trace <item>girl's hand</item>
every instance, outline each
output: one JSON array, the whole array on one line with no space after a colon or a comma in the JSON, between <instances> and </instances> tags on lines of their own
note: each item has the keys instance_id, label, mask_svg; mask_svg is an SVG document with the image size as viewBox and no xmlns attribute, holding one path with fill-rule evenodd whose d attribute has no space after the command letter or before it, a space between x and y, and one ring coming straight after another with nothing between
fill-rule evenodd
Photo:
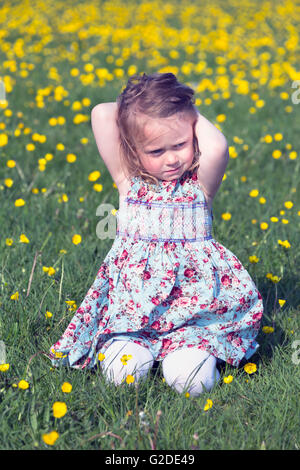
<instances>
[{"instance_id":1,"label":"girl's hand","mask_svg":"<svg viewBox=\"0 0 300 470\"><path fill-rule=\"evenodd\" d=\"M222 181L229 159L228 145L225 137L215 126L199 113L198 114L198 118L194 126L194 132L197 139L200 153L200 164L198 170L198 177L199 181L202 186L207 197L212 200L217 192Z\"/></svg>"}]
</instances>

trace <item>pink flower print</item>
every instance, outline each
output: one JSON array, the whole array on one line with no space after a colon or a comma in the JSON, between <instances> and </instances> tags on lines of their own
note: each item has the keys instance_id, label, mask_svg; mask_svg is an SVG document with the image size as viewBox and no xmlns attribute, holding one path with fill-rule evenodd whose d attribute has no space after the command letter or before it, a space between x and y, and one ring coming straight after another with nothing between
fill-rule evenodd
<instances>
[{"instance_id":1,"label":"pink flower print","mask_svg":"<svg viewBox=\"0 0 300 470\"><path fill-rule=\"evenodd\" d=\"M77 314L83 314L84 312L84 308L83 307L79 307L77 310Z\"/></svg>"},{"instance_id":2,"label":"pink flower print","mask_svg":"<svg viewBox=\"0 0 300 470\"><path fill-rule=\"evenodd\" d=\"M151 328L156 329L154 330L159 330L161 326L159 321L155 321L151 324Z\"/></svg>"},{"instance_id":3,"label":"pink flower print","mask_svg":"<svg viewBox=\"0 0 300 470\"><path fill-rule=\"evenodd\" d=\"M191 304L193 305L197 304L198 298L197 296L193 296L192 298L191 296Z\"/></svg>"},{"instance_id":4,"label":"pink flower print","mask_svg":"<svg viewBox=\"0 0 300 470\"><path fill-rule=\"evenodd\" d=\"M84 322L87 324L89 324L91 320L91 315L87 313L84 315Z\"/></svg>"},{"instance_id":5,"label":"pink flower print","mask_svg":"<svg viewBox=\"0 0 300 470\"><path fill-rule=\"evenodd\" d=\"M142 279L145 280L147 280L151 278L151 275L149 271L144 271Z\"/></svg>"},{"instance_id":6,"label":"pink flower print","mask_svg":"<svg viewBox=\"0 0 300 470\"><path fill-rule=\"evenodd\" d=\"M193 269L189 268L188 268L186 270L185 268L184 275L185 276L189 278L190 278L194 276L195 272Z\"/></svg>"},{"instance_id":7,"label":"pink flower print","mask_svg":"<svg viewBox=\"0 0 300 470\"><path fill-rule=\"evenodd\" d=\"M128 254L127 250L123 250L123 251L120 257L120 261L122 261L126 259L127 259L128 255Z\"/></svg>"},{"instance_id":8,"label":"pink flower print","mask_svg":"<svg viewBox=\"0 0 300 470\"><path fill-rule=\"evenodd\" d=\"M137 197L140 198L146 195L147 194L147 190L145 186L143 186L138 190L137 195Z\"/></svg>"},{"instance_id":9,"label":"pink flower print","mask_svg":"<svg viewBox=\"0 0 300 470\"><path fill-rule=\"evenodd\" d=\"M97 298L101 295L100 294L99 292L95 290L94 292L93 290L92 297L92 298L96 299Z\"/></svg>"},{"instance_id":10,"label":"pink flower print","mask_svg":"<svg viewBox=\"0 0 300 470\"><path fill-rule=\"evenodd\" d=\"M144 315L141 320L141 326L143 327L148 324L149 320L149 317L145 315Z\"/></svg>"},{"instance_id":11,"label":"pink flower print","mask_svg":"<svg viewBox=\"0 0 300 470\"><path fill-rule=\"evenodd\" d=\"M169 349L172 343L173 342L169 339L163 339L162 344L162 349L165 350Z\"/></svg>"},{"instance_id":12,"label":"pink flower print","mask_svg":"<svg viewBox=\"0 0 300 470\"><path fill-rule=\"evenodd\" d=\"M222 276L221 279L221 283L226 287L230 286L231 284L231 278L226 274Z\"/></svg>"},{"instance_id":13,"label":"pink flower print","mask_svg":"<svg viewBox=\"0 0 300 470\"><path fill-rule=\"evenodd\" d=\"M243 297L239 299L239 303L242 305L244 305L246 302L245 298Z\"/></svg>"},{"instance_id":14,"label":"pink flower print","mask_svg":"<svg viewBox=\"0 0 300 470\"><path fill-rule=\"evenodd\" d=\"M239 262L235 262L234 264L234 268L238 270L241 270L242 266Z\"/></svg>"},{"instance_id":15,"label":"pink flower print","mask_svg":"<svg viewBox=\"0 0 300 470\"><path fill-rule=\"evenodd\" d=\"M190 302L190 298L188 297L182 297L178 299L178 305L183 306L188 305Z\"/></svg>"},{"instance_id":16,"label":"pink flower print","mask_svg":"<svg viewBox=\"0 0 300 470\"><path fill-rule=\"evenodd\" d=\"M160 302L158 298L155 297L154 296L151 300L153 304L158 305L160 304Z\"/></svg>"},{"instance_id":17,"label":"pink flower print","mask_svg":"<svg viewBox=\"0 0 300 470\"><path fill-rule=\"evenodd\" d=\"M135 309L134 310L135 305L133 301L131 299L126 305L126 306L130 312L131 311L133 313Z\"/></svg>"}]
</instances>

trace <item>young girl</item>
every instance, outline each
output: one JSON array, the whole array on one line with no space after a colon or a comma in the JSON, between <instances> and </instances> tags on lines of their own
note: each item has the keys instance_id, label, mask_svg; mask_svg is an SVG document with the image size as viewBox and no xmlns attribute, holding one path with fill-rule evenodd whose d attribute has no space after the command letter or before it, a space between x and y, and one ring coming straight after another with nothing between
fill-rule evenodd
<instances>
[{"instance_id":1,"label":"young girl","mask_svg":"<svg viewBox=\"0 0 300 470\"><path fill-rule=\"evenodd\" d=\"M235 255L212 237L212 201L221 183L229 159L227 142L222 133L198 112L193 103L194 92L191 88L178 82L172 73L132 76L115 103L98 104L92 111L92 126L99 151L119 191L120 198L116 237L98 272L95 280L60 340L51 347L51 357L54 365L62 364L83 369L100 365L107 380L119 384L129 377L136 382L145 377L155 361L161 361L163 374L167 383L179 392L189 392L193 397L212 388L221 375L215 365L218 358L236 367L244 357L248 359L258 348L255 338L258 332L263 311L262 298L250 276Z\"/></svg>"}]
</instances>

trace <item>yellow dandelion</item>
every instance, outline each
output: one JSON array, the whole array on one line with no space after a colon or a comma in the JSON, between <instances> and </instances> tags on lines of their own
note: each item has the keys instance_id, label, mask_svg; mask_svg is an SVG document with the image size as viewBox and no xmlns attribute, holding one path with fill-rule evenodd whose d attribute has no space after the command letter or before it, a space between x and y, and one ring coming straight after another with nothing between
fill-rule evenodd
<instances>
[{"instance_id":1,"label":"yellow dandelion","mask_svg":"<svg viewBox=\"0 0 300 470\"><path fill-rule=\"evenodd\" d=\"M223 382L227 384L231 383L233 380L233 376L231 375L229 375L223 378Z\"/></svg>"},{"instance_id":2,"label":"yellow dandelion","mask_svg":"<svg viewBox=\"0 0 300 470\"><path fill-rule=\"evenodd\" d=\"M54 403L52 407L53 412L53 416L56 418L60 418L64 416L67 412L67 407L66 403L57 401L57 402Z\"/></svg>"},{"instance_id":3,"label":"yellow dandelion","mask_svg":"<svg viewBox=\"0 0 300 470\"><path fill-rule=\"evenodd\" d=\"M74 234L72 238L72 240L73 244L77 245L81 243L82 239L81 235L77 234Z\"/></svg>"},{"instance_id":4,"label":"yellow dandelion","mask_svg":"<svg viewBox=\"0 0 300 470\"><path fill-rule=\"evenodd\" d=\"M46 318L50 318L54 315L49 311L46 311L45 316Z\"/></svg>"},{"instance_id":5,"label":"yellow dandelion","mask_svg":"<svg viewBox=\"0 0 300 470\"><path fill-rule=\"evenodd\" d=\"M250 191L249 196L252 197L257 197L259 193L259 190L258 189L254 189Z\"/></svg>"},{"instance_id":6,"label":"yellow dandelion","mask_svg":"<svg viewBox=\"0 0 300 470\"><path fill-rule=\"evenodd\" d=\"M27 203L21 198L20 198L16 200L15 203L15 207L21 207L25 205Z\"/></svg>"},{"instance_id":7,"label":"yellow dandelion","mask_svg":"<svg viewBox=\"0 0 300 470\"><path fill-rule=\"evenodd\" d=\"M272 156L274 159L279 159L281 157L282 153L280 150L277 149L273 151Z\"/></svg>"},{"instance_id":8,"label":"yellow dandelion","mask_svg":"<svg viewBox=\"0 0 300 470\"><path fill-rule=\"evenodd\" d=\"M88 180L92 182L94 182L99 179L101 175L100 171L96 171L98 170L91 172L88 176Z\"/></svg>"},{"instance_id":9,"label":"yellow dandelion","mask_svg":"<svg viewBox=\"0 0 300 470\"><path fill-rule=\"evenodd\" d=\"M273 141L273 137L272 136L268 134L269 135L264 136L263 140L267 143L271 143Z\"/></svg>"},{"instance_id":10,"label":"yellow dandelion","mask_svg":"<svg viewBox=\"0 0 300 470\"><path fill-rule=\"evenodd\" d=\"M11 178L6 178L4 181L5 186L9 188L13 185L14 182L13 181Z\"/></svg>"},{"instance_id":11,"label":"yellow dandelion","mask_svg":"<svg viewBox=\"0 0 300 470\"><path fill-rule=\"evenodd\" d=\"M296 151L291 151L289 154L289 159L294 160L296 159L298 155Z\"/></svg>"},{"instance_id":12,"label":"yellow dandelion","mask_svg":"<svg viewBox=\"0 0 300 470\"><path fill-rule=\"evenodd\" d=\"M48 433L44 433L42 436L43 441L48 445L54 445L56 441L59 437L59 433L56 431L52 431Z\"/></svg>"},{"instance_id":13,"label":"yellow dandelion","mask_svg":"<svg viewBox=\"0 0 300 470\"><path fill-rule=\"evenodd\" d=\"M283 139L283 135L280 133L276 133L274 136L274 140L277 141L281 141Z\"/></svg>"},{"instance_id":14,"label":"yellow dandelion","mask_svg":"<svg viewBox=\"0 0 300 470\"><path fill-rule=\"evenodd\" d=\"M212 407L213 405L213 403L211 399L207 399L206 403L203 409L205 410L203 411L206 411Z\"/></svg>"},{"instance_id":15,"label":"yellow dandelion","mask_svg":"<svg viewBox=\"0 0 300 470\"><path fill-rule=\"evenodd\" d=\"M11 246L13 243L13 239L9 238L6 238L6 244L7 246Z\"/></svg>"},{"instance_id":16,"label":"yellow dandelion","mask_svg":"<svg viewBox=\"0 0 300 470\"><path fill-rule=\"evenodd\" d=\"M61 388L64 393L70 393L72 390L72 386L69 382L65 382L63 383Z\"/></svg>"},{"instance_id":17,"label":"yellow dandelion","mask_svg":"<svg viewBox=\"0 0 300 470\"><path fill-rule=\"evenodd\" d=\"M222 214L222 219L226 221L230 220L232 216L231 217L231 213L227 212Z\"/></svg>"},{"instance_id":18,"label":"yellow dandelion","mask_svg":"<svg viewBox=\"0 0 300 470\"><path fill-rule=\"evenodd\" d=\"M29 239L26 237L25 233L21 233L19 241L19 243L29 243Z\"/></svg>"},{"instance_id":19,"label":"yellow dandelion","mask_svg":"<svg viewBox=\"0 0 300 470\"><path fill-rule=\"evenodd\" d=\"M254 256L249 256L249 261L252 263L256 263L260 260L259 259L257 256L253 255Z\"/></svg>"},{"instance_id":20,"label":"yellow dandelion","mask_svg":"<svg viewBox=\"0 0 300 470\"><path fill-rule=\"evenodd\" d=\"M283 307L286 302L286 300L282 299L278 299L278 304L279 302L280 307Z\"/></svg>"},{"instance_id":21,"label":"yellow dandelion","mask_svg":"<svg viewBox=\"0 0 300 470\"><path fill-rule=\"evenodd\" d=\"M29 388L29 383L25 380L20 380L18 384L18 387L23 390L25 390Z\"/></svg>"},{"instance_id":22,"label":"yellow dandelion","mask_svg":"<svg viewBox=\"0 0 300 470\"><path fill-rule=\"evenodd\" d=\"M98 355L98 359L101 363L105 358L105 355L103 353L99 353Z\"/></svg>"},{"instance_id":23,"label":"yellow dandelion","mask_svg":"<svg viewBox=\"0 0 300 470\"><path fill-rule=\"evenodd\" d=\"M262 330L265 334L269 334L274 332L274 328L270 326L264 326L262 329Z\"/></svg>"},{"instance_id":24,"label":"yellow dandelion","mask_svg":"<svg viewBox=\"0 0 300 470\"><path fill-rule=\"evenodd\" d=\"M6 145L7 145L8 141L8 137L7 134L1 133L0 136L0 147L2 147Z\"/></svg>"},{"instance_id":25,"label":"yellow dandelion","mask_svg":"<svg viewBox=\"0 0 300 470\"><path fill-rule=\"evenodd\" d=\"M5 371L9 370L10 365L7 363L3 363L5 364L0 364L0 372L7 372Z\"/></svg>"},{"instance_id":26,"label":"yellow dandelion","mask_svg":"<svg viewBox=\"0 0 300 470\"><path fill-rule=\"evenodd\" d=\"M287 209L291 209L293 206L294 205L292 201L286 201L284 204L284 205Z\"/></svg>"},{"instance_id":27,"label":"yellow dandelion","mask_svg":"<svg viewBox=\"0 0 300 470\"><path fill-rule=\"evenodd\" d=\"M71 153L69 153L66 157L67 162L69 163L73 163L75 162L77 158L76 155L75 155Z\"/></svg>"},{"instance_id":28,"label":"yellow dandelion","mask_svg":"<svg viewBox=\"0 0 300 470\"><path fill-rule=\"evenodd\" d=\"M12 168L14 168L16 166L16 162L13 160L11 159L6 162L7 167Z\"/></svg>"},{"instance_id":29,"label":"yellow dandelion","mask_svg":"<svg viewBox=\"0 0 300 470\"><path fill-rule=\"evenodd\" d=\"M186 392L185 395L186 398L189 398L190 397L190 393L188 392Z\"/></svg>"},{"instance_id":30,"label":"yellow dandelion","mask_svg":"<svg viewBox=\"0 0 300 470\"><path fill-rule=\"evenodd\" d=\"M128 360L132 359L133 356L132 355L128 355L124 354L121 358L122 359L120 359L123 365L127 365Z\"/></svg>"},{"instance_id":31,"label":"yellow dandelion","mask_svg":"<svg viewBox=\"0 0 300 470\"><path fill-rule=\"evenodd\" d=\"M32 143L30 143L26 145L26 150L31 151L35 150L35 145Z\"/></svg>"},{"instance_id":32,"label":"yellow dandelion","mask_svg":"<svg viewBox=\"0 0 300 470\"><path fill-rule=\"evenodd\" d=\"M129 384L133 383L135 379L134 378L132 375L127 375L126 379L126 383Z\"/></svg>"},{"instance_id":33,"label":"yellow dandelion","mask_svg":"<svg viewBox=\"0 0 300 470\"><path fill-rule=\"evenodd\" d=\"M101 192L103 189L103 185L101 184L94 184L93 187L94 191L99 192Z\"/></svg>"},{"instance_id":34,"label":"yellow dandelion","mask_svg":"<svg viewBox=\"0 0 300 470\"><path fill-rule=\"evenodd\" d=\"M16 292L15 293L11 295L10 299L13 300L19 300L19 292L18 291Z\"/></svg>"},{"instance_id":35,"label":"yellow dandelion","mask_svg":"<svg viewBox=\"0 0 300 470\"><path fill-rule=\"evenodd\" d=\"M255 373L257 371L257 367L255 363L247 363L244 367L245 372L249 374Z\"/></svg>"},{"instance_id":36,"label":"yellow dandelion","mask_svg":"<svg viewBox=\"0 0 300 470\"><path fill-rule=\"evenodd\" d=\"M262 230L266 230L268 227L268 223L264 222L263 221L260 225L260 227Z\"/></svg>"},{"instance_id":37,"label":"yellow dandelion","mask_svg":"<svg viewBox=\"0 0 300 470\"><path fill-rule=\"evenodd\" d=\"M273 217L270 218L270 221L275 223L279 221L279 219L278 218L273 216Z\"/></svg>"}]
</instances>

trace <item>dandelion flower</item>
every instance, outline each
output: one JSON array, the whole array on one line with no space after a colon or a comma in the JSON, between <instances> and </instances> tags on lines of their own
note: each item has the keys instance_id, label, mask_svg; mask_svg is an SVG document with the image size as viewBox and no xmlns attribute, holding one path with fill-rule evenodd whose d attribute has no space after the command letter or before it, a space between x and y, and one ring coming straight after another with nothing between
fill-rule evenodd
<instances>
[{"instance_id":1,"label":"dandelion flower","mask_svg":"<svg viewBox=\"0 0 300 470\"><path fill-rule=\"evenodd\" d=\"M206 403L204 407L204 411L206 411L212 407L213 405L213 403L211 399L207 399Z\"/></svg>"},{"instance_id":2,"label":"dandelion flower","mask_svg":"<svg viewBox=\"0 0 300 470\"><path fill-rule=\"evenodd\" d=\"M73 234L72 240L73 244L75 244L76 245L81 243L82 239L82 238L79 234L75 234L74 236Z\"/></svg>"},{"instance_id":3,"label":"dandelion flower","mask_svg":"<svg viewBox=\"0 0 300 470\"><path fill-rule=\"evenodd\" d=\"M18 387L23 390L25 390L29 388L29 383L25 380L20 380L18 384Z\"/></svg>"},{"instance_id":4,"label":"dandelion flower","mask_svg":"<svg viewBox=\"0 0 300 470\"><path fill-rule=\"evenodd\" d=\"M19 240L20 243L29 243L29 240L25 234L21 234Z\"/></svg>"},{"instance_id":5,"label":"dandelion flower","mask_svg":"<svg viewBox=\"0 0 300 470\"><path fill-rule=\"evenodd\" d=\"M88 177L89 181L95 182L95 181L99 179L101 175L100 171L94 171L90 173Z\"/></svg>"},{"instance_id":6,"label":"dandelion flower","mask_svg":"<svg viewBox=\"0 0 300 470\"><path fill-rule=\"evenodd\" d=\"M244 367L245 372L249 374L255 373L257 371L257 367L256 364L252 363L247 363Z\"/></svg>"},{"instance_id":7,"label":"dandelion flower","mask_svg":"<svg viewBox=\"0 0 300 470\"><path fill-rule=\"evenodd\" d=\"M98 359L101 363L105 358L105 355L103 353L99 353L98 355Z\"/></svg>"},{"instance_id":8,"label":"dandelion flower","mask_svg":"<svg viewBox=\"0 0 300 470\"><path fill-rule=\"evenodd\" d=\"M25 205L27 203L21 198L20 198L16 200L15 203L15 207L21 207Z\"/></svg>"},{"instance_id":9,"label":"dandelion flower","mask_svg":"<svg viewBox=\"0 0 300 470\"><path fill-rule=\"evenodd\" d=\"M259 259L257 256L253 255L254 256L249 256L249 261L252 263L256 263L260 260Z\"/></svg>"},{"instance_id":10,"label":"dandelion flower","mask_svg":"<svg viewBox=\"0 0 300 470\"><path fill-rule=\"evenodd\" d=\"M72 385L70 383L66 382L63 383L61 388L64 393L70 393L72 390Z\"/></svg>"},{"instance_id":11,"label":"dandelion flower","mask_svg":"<svg viewBox=\"0 0 300 470\"><path fill-rule=\"evenodd\" d=\"M67 407L66 403L57 401L57 402L54 403L52 407L54 417L56 418L60 418L64 416L67 412Z\"/></svg>"},{"instance_id":12,"label":"dandelion flower","mask_svg":"<svg viewBox=\"0 0 300 470\"><path fill-rule=\"evenodd\" d=\"M129 384L133 383L135 379L134 378L132 375L128 375L126 378L126 383Z\"/></svg>"},{"instance_id":13,"label":"dandelion flower","mask_svg":"<svg viewBox=\"0 0 300 470\"><path fill-rule=\"evenodd\" d=\"M227 212L228 213L223 213L222 215L222 219L227 221L231 219L231 214Z\"/></svg>"},{"instance_id":14,"label":"dandelion flower","mask_svg":"<svg viewBox=\"0 0 300 470\"><path fill-rule=\"evenodd\" d=\"M59 433L56 431L51 431L53 432L43 434L42 437L43 441L48 445L54 445L54 444L58 438L59 437Z\"/></svg>"},{"instance_id":15,"label":"dandelion flower","mask_svg":"<svg viewBox=\"0 0 300 470\"><path fill-rule=\"evenodd\" d=\"M9 369L10 365L7 363L3 364L0 364L0 372L5 372Z\"/></svg>"},{"instance_id":16,"label":"dandelion flower","mask_svg":"<svg viewBox=\"0 0 300 470\"><path fill-rule=\"evenodd\" d=\"M262 329L262 330L265 334L269 334L274 332L274 328L270 326L264 326Z\"/></svg>"},{"instance_id":17,"label":"dandelion flower","mask_svg":"<svg viewBox=\"0 0 300 470\"><path fill-rule=\"evenodd\" d=\"M286 302L286 300L282 299L278 299L278 304L279 302L280 307L283 307Z\"/></svg>"},{"instance_id":18,"label":"dandelion flower","mask_svg":"<svg viewBox=\"0 0 300 470\"><path fill-rule=\"evenodd\" d=\"M132 355L128 355L124 354L121 358L122 359L120 359L123 365L127 365L128 360L132 359Z\"/></svg>"},{"instance_id":19,"label":"dandelion flower","mask_svg":"<svg viewBox=\"0 0 300 470\"><path fill-rule=\"evenodd\" d=\"M223 382L227 384L231 383L233 379L233 376L231 375L229 375L223 378Z\"/></svg>"},{"instance_id":20,"label":"dandelion flower","mask_svg":"<svg viewBox=\"0 0 300 470\"><path fill-rule=\"evenodd\" d=\"M10 299L13 300L19 300L19 292L18 291L16 292L15 293L11 295Z\"/></svg>"},{"instance_id":21,"label":"dandelion flower","mask_svg":"<svg viewBox=\"0 0 300 470\"><path fill-rule=\"evenodd\" d=\"M254 189L250 191L249 196L252 197L257 197L259 193L259 190L255 189Z\"/></svg>"}]
</instances>

